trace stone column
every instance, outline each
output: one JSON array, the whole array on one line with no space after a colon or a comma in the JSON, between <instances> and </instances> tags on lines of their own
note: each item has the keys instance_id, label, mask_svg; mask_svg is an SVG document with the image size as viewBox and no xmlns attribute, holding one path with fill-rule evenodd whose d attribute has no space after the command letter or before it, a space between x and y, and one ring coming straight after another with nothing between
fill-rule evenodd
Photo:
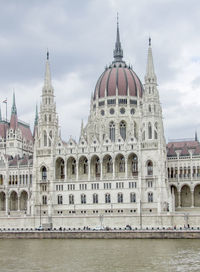
<instances>
[{"instance_id":1,"label":"stone column","mask_svg":"<svg viewBox=\"0 0 200 272\"><path fill-rule=\"evenodd\" d=\"M17 210L20 211L20 196L18 194L17 205Z\"/></svg>"},{"instance_id":2,"label":"stone column","mask_svg":"<svg viewBox=\"0 0 200 272\"><path fill-rule=\"evenodd\" d=\"M128 174L128 160L125 156L125 177L127 180Z\"/></svg>"},{"instance_id":3,"label":"stone column","mask_svg":"<svg viewBox=\"0 0 200 272\"><path fill-rule=\"evenodd\" d=\"M191 190L191 208L194 208L194 190Z\"/></svg>"},{"instance_id":4,"label":"stone column","mask_svg":"<svg viewBox=\"0 0 200 272\"><path fill-rule=\"evenodd\" d=\"M102 180L103 174L103 163L101 159L100 161L100 180Z\"/></svg>"},{"instance_id":5,"label":"stone column","mask_svg":"<svg viewBox=\"0 0 200 272\"><path fill-rule=\"evenodd\" d=\"M6 215L10 214L9 213L9 204L8 206L9 202L9 197L7 191L5 194L5 207Z\"/></svg>"},{"instance_id":6,"label":"stone column","mask_svg":"<svg viewBox=\"0 0 200 272\"><path fill-rule=\"evenodd\" d=\"M177 192L178 196L178 208L182 207L181 206L181 192L179 191Z\"/></svg>"},{"instance_id":7,"label":"stone column","mask_svg":"<svg viewBox=\"0 0 200 272\"><path fill-rule=\"evenodd\" d=\"M113 160L113 181L115 178L115 164Z\"/></svg>"},{"instance_id":8,"label":"stone column","mask_svg":"<svg viewBox=\"0 0 200 272\"><path fill-rule=\"evenodd\" d=\"M76 181L78 181L79 177L79 167L78 158L76 161Z\"/></svg>"},{"instance_id":9,"label":"stone column","mask_svg":"<svg viewBox=\"0 0 200 272\"><path fill-rule=\"evenodd\" d=\"M88 160L88 181L90 181L91 172L91 168L89 167L91 167L90 163L91 163L89 159Z\"/></svg>"},{"instance_id":10,"label":"stone column","mask_svg":"<svg viewBox=\"0 0 200 272\"><path fill-rule=\"evenodd\" d=\"M65 181L67 181L67 177L68 179L67 174L67 162L65 162L65 174L64 172L65 176Z\"/></svg>"}]
</instances>

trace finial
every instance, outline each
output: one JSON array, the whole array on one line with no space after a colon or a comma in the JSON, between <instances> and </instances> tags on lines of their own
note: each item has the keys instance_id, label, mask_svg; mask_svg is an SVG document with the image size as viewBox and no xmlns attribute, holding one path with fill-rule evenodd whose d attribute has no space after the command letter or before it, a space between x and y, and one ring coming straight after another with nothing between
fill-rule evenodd
<instances>
[{"instance_id":1,"label":"finial","mask_svg":"<svg viewBox=\"0 0 200 272\"><path fill-rule=\"evenodd\" d=\"M151 46L151 37L149 37L149 46Z\"/></svg>"},{"instance_id":2,"label":"finial","mask_svg":"<svg viewBox=\"0 0 200 272\"><path fill-rule=\"evenodd\" d=\"M47 60L49 60L49 51L47 47Z\"/></svg>"},{"instance_id":3,"label":"finial","mask_svg":"<svg viewBox=\"0 0 200 272\"><path fill-rule=\"evenodd\" d=\"M195 131L195 141L198 141L197 131Z\"/></svg>"},{"instance_id":4,"label":"finial","mask_svg":"<svg viewBox=\"0 0 200 272\"><path fill-rule=\"evenodd\" d=\"M123 58L123 51L121 47L120 37L119 28L119 21L118 12L117 15L117 33L116 37L115 48L113 52L114 60L114 62L121 62Z\"/></svg>"}]
</instances>

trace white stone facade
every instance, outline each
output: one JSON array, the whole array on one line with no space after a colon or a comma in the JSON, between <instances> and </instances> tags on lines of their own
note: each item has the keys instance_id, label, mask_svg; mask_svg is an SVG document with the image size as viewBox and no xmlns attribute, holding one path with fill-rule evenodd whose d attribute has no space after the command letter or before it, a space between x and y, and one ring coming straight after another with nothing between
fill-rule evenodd
<instances>
[{"instance_id":1,"label":"white stone facade","mask_svg":"<svg viewBox=\"0 0 200 272\"><path fill-rule=\"evenodd\" d=\"M117 39L114 52L114 61L104 72L99 79L94 94L91 98L90 111L87 124L81 126L80 138L77 143L72 137L66 144L59 136L59 125L50 73L49 54L47 56L45 77L39 116L36 114L34 133L34 143L29 137L29 142L22 148L23 139L18 124L11 129L6 129L6 140L1 149L0 172L0 214L3 218L1 226L6 226L6 222L12 222L12 226L35 226L44 222L53 222L54 226L72 226L77 227L100 224L103 219L105 224L113 227L122 226L129 223L142 227L142 221L145 226L173 225L178 222L185 223L188 219L180 214L181 208L188 208L187 213L192 213L195 206L200 207L200 165L199 161L200 155L195 155L191 152L182 156L177 155L166 145L163 126L162 113L157 86L157 79L154 69L151 45L151 40L149 44L145 82L143 87L131 67L122 60L123 54L119 38L119 31L117 27ZM126 82L121 85L120 78L124 72ZM105 88L102 87L104 78L107 78ZM114 82L112 73L116 73L116 82ZM16 110L13 106L12 114L16 115ZM115 94L111 93L116 83ZM125 94L124 90L122 85L128 87ZM198 141L194 141L195 147L199 145ZM182 219L176 222L175 217ZM13 145L8 144L13 139ZM3 135L0 141L4 142ZM167 152L172 154L167 157ZM179 151L184 149L182 145Z\"/></svg>"}]
</instances>

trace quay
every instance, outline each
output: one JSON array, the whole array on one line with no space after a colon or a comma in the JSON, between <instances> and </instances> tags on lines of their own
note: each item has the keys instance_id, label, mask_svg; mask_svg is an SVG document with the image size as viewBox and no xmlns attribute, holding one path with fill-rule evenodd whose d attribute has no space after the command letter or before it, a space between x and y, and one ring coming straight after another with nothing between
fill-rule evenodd
<instances>
[{"instance_id":1,"label":"quay","mask_svg":"<svg viewBox=\"0 0 200 272\"><path fill-rule=\"evenodd\" d=\"M28 230L10 231L4 230L6 231L0 231L0 239L200 239L200 230L193 230L189 229L187 230L182 230L119 230L108 230L110 231L102 230L95 231L93 230L68 230L62 231L58 230L42 231Z\"/></svg>"}]
</instances>

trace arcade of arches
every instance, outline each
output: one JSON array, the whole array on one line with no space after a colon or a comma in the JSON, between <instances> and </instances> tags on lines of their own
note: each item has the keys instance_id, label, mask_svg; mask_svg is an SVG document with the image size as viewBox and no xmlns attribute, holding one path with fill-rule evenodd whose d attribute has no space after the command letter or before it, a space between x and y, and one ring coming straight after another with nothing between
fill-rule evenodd
<instances>
[{"instance_id":1,"label":"arcade of arches","mask_svg":"<svg viewBox=\"0 0 200 272\"><path fill-rule=\"evenodd\" d=\"M24 190L18 194L16 191L11 191L10 194L6 195L7 194L3 191L0 192L0 211L5 211L8 213L11 211L24 211L25 213L29 211L28 202L28 195L27 191Z\"/></svg>"},{"instance_id":2,"label":"arcade of arches","mask_svg":"<svg viewBox=\"0 0 200 272\"><path fill-rule=\"evenodd\" d=\"M85 156L82 156L78 159L72 156L67 159L66 162L61 158L57 158L55 165L55 176L56 180L64 180L65 178L68 180L81 180L100 179L104 179L113 178L111 179L120 178L130 178L138 176L138 158L136 154L132 153L126 158L121 154L117 154L114 158L107 154L101 160L97 155L93 155L90 159ZM153 175L153 164L150 160L146 165L146 169L147 175ZM45 166L42 169L41 178L44 179L44 169L45 168L45 179L48 175ZM151 171L148 170L151 169Z\"/></svg>"},{"instance_id":3,"label":"arcade of arches","mask_svg":"<svg viewBox=\"0 0 200 272\"><path fill-rule=\"evenodd\" d=\"M197 184L192 190L191 187L189 185L185 184L179 189L174 185L171 186L171 191L173 199L174 205L174 206L178 208L183 207L200 207L200 184Z\"/></svg>"}]
</instances>

